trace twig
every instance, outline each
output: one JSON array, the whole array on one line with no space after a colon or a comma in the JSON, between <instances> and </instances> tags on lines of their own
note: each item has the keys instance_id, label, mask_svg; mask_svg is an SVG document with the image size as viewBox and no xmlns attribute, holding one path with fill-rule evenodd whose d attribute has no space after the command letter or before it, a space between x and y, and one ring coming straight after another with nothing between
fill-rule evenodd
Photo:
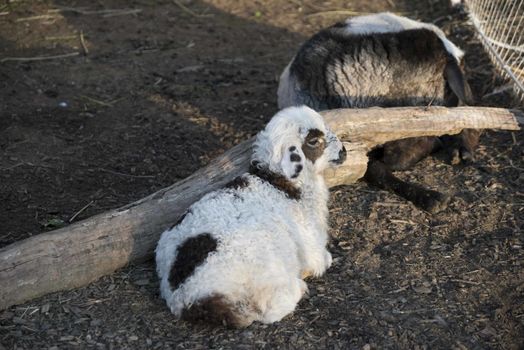
<instances>
[{"instance_id":1,"label":"twig","mask_svg":"<svg viewBox=\"0 0 524 350\"><path fill-rule=\"evenodd\" d=\"M40 15L36 16L33 16L21 18L16 19L15 23L16 22L21 22L37 20L44 19L55 19L58 17L55 15Z\"/></svg>"},{"instance_id":2,"label":"twig","mask_svg":"<svg viewBox=\"0 0 524 350\"><path fill-rule=\"evenodd\" d=\"M87 47L85 42L84 37L83 31L80 31L80 42L83 49L85 55L86 55L90 52L89 51Z\"/></svg>"},{"instance_id":3,"label":"twig","mask_svg":"<svg viewBox=\"0 0 524 350\"><path fill-rule=\"evenodd\" d=\"M0 172L1 171L9 170L20 166L26 165L30 166L46 168L53 169L53 167L45 164L34 164L30 162L23 162L4 168L0 168Z\"/></svg>"},{"instance_id":4,"label":"twig","mask_svg":"<svg viewBox=\"0 0 524 350\"><path fill-rule=\"evenodd\" d=\"M432 23L436 25L438 25L438 23L444 20L449 20L452 18L448 15L444 15L444 16L437 17L436 19L432 20Z\"/></svg>"},{"instance_id":5,"label":"twig","mask_svg":"<svg viewBox=\"0 0 524 350\"><path fill-rule=\"evenodd\" d=\"M305 18L310 18L319 16L340 15L347 15L349 16L366 15L370 13L366 12L362 12L347 10L326 10L328 11L323 11L310 14L305 16Z\"/></svg>"},{"instance_id":6,"label":"twig","mask_svg":"<svg viewBox=\"0 0 524 350\"><path fill-rule=\"evenodd\" d=\"M47 56L23 57L5 57L1 59L0 58L0 63L1 63L9 61L18 61L22 62L37 61L47 60L58 59L77 56L79 55L79 52L71 52L73 53L61 54L63 55Z\"/></svg>"},{"instance_id":7,"label":"twig","mask_svg":"<svg viewBox=\"0 0 524 350\"><path fill-rule=\"evenodd\" d=\"M290 0L290 2L294 3L302 7L305 6L305 7L309 7L315 10L318 10L322 11L323 9L323 8L309 3L305 3L301 1L297 0Z\"/></svg>"},{"instance_id":8,"label":"twig","mask_svg":"<svg viewBox=\"0 0 524 350\"><path fill-rule=\"evenodd\" d=\"M111 299L112 298L107 298L103 299L91 299L86 302L81 304L80 304L75 305L79 307L84 307L93 305L94 304L98 304L103 303Z\"/></svg>"},{"instance_id":9,"label":"twig","mask_svg":"<svg viewBox=\"0 0 524 350\"><path fill-rule=\"evenodd\" d=\"M118 99L113 101L107 102L101 101L91 97L84 95L80 95L80 97L85 99L96 104L107 107L113 107L113 104L118 101Z\"/></svg>"},{"instance_id":10,"label":"twig","mask_svg":"<svg viewBox=\"0 0 524 350\"><path fill-rule=\"evenodd\" d=\"M0 240L3 240L13 235L15 233L13 232L8 232L8 233L1 236L0 235Z\"/></svg>"},{"instance_id":11,"label":"twig","mask_svg":"<svg viewBox=\"0 0 524 350\"><path fill-rule=\"evenodd\" d=\"M118 16L123 15L134 14L138 13L142 11L142 9L116 9L94 10L85 10L81 8L64 7L60 6L55 9L48 10L49 13L64 12L73 12L84 15L93 15L100 14L104 17Z\"/></svg>"},{"instance_id":12,"label":"twig","mask_svg":"<svg viewBox=\"0 0 524 350\"><path fill-rule=\"evenodd\" d=\"M0 168L0 171L10 170L14 168L18 167L25 164L26 163L20 162L22 163L18 163L8 167Z\"/></svg>"},{"instance_id":13,"label":"twig","mask_svg":"<svg viewBox=\"0 0 524 350\"><path fill-rule=\"evenodd\" d=\"M173 3L177 5L180 9L194 17L200 18L205 17L213 17L213 14L198 14L193 11L181 3L177 0L173 0Z\"/></svg>"},{"instance_id":14,"label":"twig","mask_svg":"<svg viewBox=\"0 0 524 350\"><path fill-rule=\"evenodd\" d=\"M429 225L425 224L421 222L415 222L411 220L410 220L391 219L390 218L390 222L397 224L407 224L415 226L416 225L421 225L425 227L429 228Z\"/></svg>"},{"instance_id":15,"label":"twig","mask_svg":"<svg viewBox=\"0 0 524 350\"><path fill-rule=\"evenodd\" d=\"M468 284L475 285L479 285L482 283L478 282L472 281L461 279L449 279L453 282Z\"/></svg>"},{"instance_id":16,"label":"twig","mask_svg":"<svg viewBox=\"0 0 524 350\"><path fill-rule=\"evenodd\" d=\"M133 9L131 10L125 10L110 12L103 15L103 17L112 17L125 15L141 13L142 9Z\"/></svg>"},{"instance_id":17,"label":"twig","mask_svg":"<svg viewBox=\"0 0 524 350\"><path fill-rule=\"evenodd\" d=\"M481 99L500 94L510 90L513 89L513 85L511 84L507 84L502 86L501 86L494 89L490 92L482 96Z\"/></svg>"},{"instance_id":18,"label":"twig","mask_svg":"<svg viewBox=\"0 0 524 350\"><path fill-rule=\"evenodd\" d=\"M410 314L415 313L428 312L436 310L440 310L442 308L436 307L434 308L424 308L409 310L399 310L393 309L392 312L394 314Z\"/></svg>"},{"instance_id":19,"label":"twig","mask_svg":"<svg viewBox=\"0 0 524 350\"><path fill-rule=\"evenodd\" d=\"M524 168L521 168L514 165L512 160L510 158L509 161L511 167L520 171L524 171Z\"/></svg>"},{"instance_id":20,"label":"twig","mask_svg":"<svg viewBox=\"0 0 524 350\"><path fill-rule=\"evenodd\" d=\"M396 202L374 202L373 205L376 206L393 207L405 206L409 206L410 205L406 203ZM373 192L368 192L371 193Z\"/></svg>"},{"instance_id":21,"label":"twig","mask_svg":"<svg viewBox=\"0 0 524 350\"><path fill-rule=\"evenodd\" d=\"M5 11L4 12L0 12L0 16L4 16L9 14L11 12Z\"/></svg>"},{"instance_id":22,"label":"twig","mask_svg":"<svg viewBox=\"0 0 524 350\"><path fill-rule=\"evenodd\" d=\"M77 212L68 220L70 224L80 213L81 213L94 203L93 199L91 202L90 202L82 208Z\"/></svg>"},{"instance_id":23,"label":"twig","mask_svg":"<svg viewBox=\"0 0 524 350\"><path fill-rule=\"evenodd\" d=\"M190 66L187 66L176 70L177 73L191 72L195 72L200 70L204 68L206 66L202 65L194 65Z\"/></svg>"},{"instance_id":24,"label":"twig","mask_svg":"<svg viewBox=\"0 0 524 350\"><path fill-rule=\"evenodd\" d=\"M37 310L40 308L33 306L30 306L26 307L21 307L16 309L19 310L24 310L23 314L20 317L22 320L26 314L30 309L35 310L35 309Z\"/></svg>"},{"instance_id":25,"label":"twig","mask_svg":"<svg viewBox=\"0 0 524 350\"><path fill-rule=\"evenodd\" d=\"M394 223L407 224L413 225L417 225L418 224L410 220L391 219L390 218L390 222Z\"/></svg>"},{"instance_id":26,"label":"twig","mask_svg":"<svg viewBox=\"0 0 524 350\"><path fill-rule=\"evenodd\" d=\"M116 175L135 178L154 178L154 176L152 175L135 175L123 173L118 172L102 168L97 168L101 171Z\"/></svg>"},{"instance_id":27,"label":"twig","mask_svg":"<svg viewBox=\"0 0 524 350\"><path fill-rule=\"evenodd\" d=\"M401 292L406 290L410 287L408 286L404 286L400 288L392 291L388 292L388 294L393 294Z\"/></svg>"},{"instance_id":28,"label":"twig","mask_svg":"<svg viewBox=\"0 0 524 350\"><path fill-rule=\"evenodd\" d=\"M435 95L433 95L432 99L431 99L426 107L426 111L430 106L431 108L432 104L434 101L436 97L436 93Z\"/></svg>"},{"instance_id":29,"label":"twig","mask_svg":"<svg viewBox=\"0 0 524 350\"><path fill-rule=\"evenodd\" d=\"M77 35L69 35L65 36L47 36L43 39L48 40L69 40L76 39L77 37Z\"/></svg>"}]
</instances>

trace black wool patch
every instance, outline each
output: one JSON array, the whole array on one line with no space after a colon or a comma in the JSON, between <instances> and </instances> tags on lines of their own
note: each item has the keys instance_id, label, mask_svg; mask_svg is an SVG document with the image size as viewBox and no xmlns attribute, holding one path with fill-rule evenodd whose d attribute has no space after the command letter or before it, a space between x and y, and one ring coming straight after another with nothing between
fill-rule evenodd
<instances>
[{"instance_id":1,"label":"black wool patch","mask_svg":"<svg viewBox=\"0 0 524 350\"><path fill-rule=\"evenodd\" d=\"M177 289L180 284L181 284L194 272L195 268L203 263L211 252L216 251L217 245L217 241L208 233L203 233L197 236L189 238L178 248L176 260L171 268L168 280L173 290Z\"/></svg>"},{"instance_id":2,"label":"black wool patch","mask_svg":"<svg viewBox=\"0 0 524 350\"><path fill-rule=\"evenodd\" d=\"M299 200L301 197L301 192L299 188L298 188L284 176L271 171L266 168L260 169L254 165L252 165L249 172L253 175L257 176L263 180L267 181L277 189L285 193L290 199Z\"/></svg>"},{"instance_id":3,"label":"black wool patch","mask_svg":"<svg viewBox=\"0 0 524 350\"><path fill-rule=\"evenodd\" d=\"M239 189L247 187L249 184L249 179L243 176L237 176L237 177L228 183L224 186L225 188L234 189Z\"/></svg>"},{"instance_id":4,"label":"black wool patch","mask_svg":"<svg viewBox=\"0 0 524 350\"><path fill-rule=\"evenodd\" d=\"M290 155L290 160L294 162L298 162L302 160L301 159L300 155L299 155L295 153L294 153Z\"/></svg>"},{"instance_id":5,"label":"black wool patch","mask_svg":"<svg viewBox=\"0 0 524 350\"><path fill-rule=\"evenodd\" d=\"M235 308L227 302L226 298L220 295L214 295L201 300L200 300L189 307L184 309L182 313L182 319L195 323L210 323L216 325L225 325L230 328L239 328L245 325L241 317L235 312Z\"/></svg>"}]
</instances>

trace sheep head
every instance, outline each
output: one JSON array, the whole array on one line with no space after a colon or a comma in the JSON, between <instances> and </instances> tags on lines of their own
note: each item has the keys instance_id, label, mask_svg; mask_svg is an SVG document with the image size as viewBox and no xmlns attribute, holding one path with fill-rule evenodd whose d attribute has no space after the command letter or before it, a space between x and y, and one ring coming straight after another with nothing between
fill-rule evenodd
<instances>
[{"instance_id":1,"label":"sheep head","mask_svg":"<svg viewBox=\"0 0 524 350\"><path fill-rule=\"evenodd\" d=\"M305 106L291 107L282 110L275 115L263 130L257 136L253 147L252 164L260 169L265 168L273 172L284 176L292 182L301 182L307 174L314 175L319 175L326 169L343 163L346 157L346 151L342 143L326 124L320 114Z\"/></svg>"}]
</instances>

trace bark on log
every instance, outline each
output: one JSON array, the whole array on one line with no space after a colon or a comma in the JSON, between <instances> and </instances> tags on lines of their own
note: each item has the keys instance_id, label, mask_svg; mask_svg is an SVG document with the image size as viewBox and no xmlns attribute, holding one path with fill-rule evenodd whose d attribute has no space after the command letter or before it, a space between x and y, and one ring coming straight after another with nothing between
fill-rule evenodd
<instances>
[{"instance_id":1,"label":"bark on log","mask_svg":"<svg viewBox=\"0 0 524 350\"><path fill-rule=\"evenodd\" d=\"M181 216L188 207L207 193L219 188L248 169L252 139L236 146L184 180L129 205L93 217L61 229L41 234L0 249L0 310L49 293L83 286L132 262L138 262L151 257L160 234ZM326 111L322 113L330 126L346 143L348 154L346 163L335 171L328 171L325 175L329 186L353 183L364 175L367 164L367 152L373 147L388 141L417 136L454 134L465 128L519 130L519 124L524 125L524 118L521 112L495 108L483 108L463 107L449 109L442 107L421 108L415 107L395 108L347 109Z\"/></svg>"}]
</instances>

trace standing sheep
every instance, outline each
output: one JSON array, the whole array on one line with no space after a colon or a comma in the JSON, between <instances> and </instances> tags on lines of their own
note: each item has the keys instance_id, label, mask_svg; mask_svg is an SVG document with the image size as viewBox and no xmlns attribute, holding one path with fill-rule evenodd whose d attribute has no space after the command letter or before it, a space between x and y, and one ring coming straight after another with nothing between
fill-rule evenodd
<instances>
[{"instance_id":1,"label":"standing sheep","mask_svg":"<svg viewBox=\"0 0 524 350\"><path fill-rule=\"evenodd\" d=\"M351 108L440 105L455 106L459 103L470 103L470 91L459 65L464 53L445 37L444 33L436 26L387 13L352 18L321 31L305 42L281 75L278 93L279 108L305 104L318 111L339 108ZM443 147L447 149L454 163L472 159L472 152L477 145L480 133L475 130L464 130L458 136L430 137L419 137L390 142L370 152L370 159L364 179L369 183L382 189L390 190L432 214L445 208L450 196L402 181L393 175L391 171L408 169L424 157Z\"/></svg>"},{"instance_id":2,"label":"standing sheep","mask_svg":"<svg viewBox=\"0 0 524 350\"><path fill-rule=\"evenodd\" d=\"M274 116L263 131L258 134L253 147L251 171L237 178L224 188L208 194L190 207L187 213L175 226L163 233L156 249L157 272L161 280L161 294L176 317L191 320L205 320L237 327L245 327L256 321L267 323L278 321L294 310L307 288L302 278L311 275L320 277L331 264L331 254L326 250L328 223L328 190L323 179L322 170L342 163L346 157L346 150L338 139L328 128L319 114L306 106L284 109Z\"/></svg>"}]
</instances>

